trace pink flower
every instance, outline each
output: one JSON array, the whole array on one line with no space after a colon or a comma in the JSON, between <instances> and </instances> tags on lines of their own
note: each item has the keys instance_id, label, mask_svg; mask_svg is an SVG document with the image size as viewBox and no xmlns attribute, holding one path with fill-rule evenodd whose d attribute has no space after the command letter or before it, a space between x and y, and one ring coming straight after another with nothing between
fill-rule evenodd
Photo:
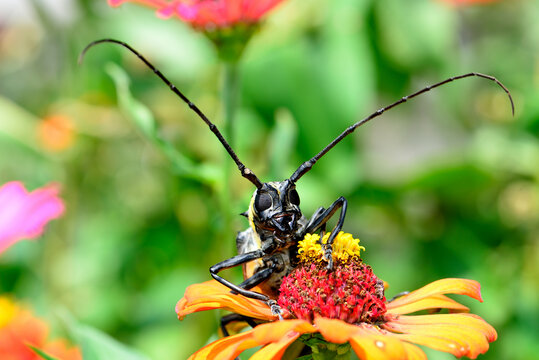
<instances>
[{"instance_id":1,"label":"pink flower","mask_svg":"<svg viewBox=\"0 0 539 360\"><path fill-rule=\"evenodd\" d=\"M22 239L31 239L39 236L43 233L45 225L51 220L57 218L63 214L65 208L63 202L58 196L59 188L55 185L51 185L29 192L26 190L21 182L14 181L7 183L0 187L0 253L16 242Z\"/></svg>"},{"instance_id":2,"label":"pink flower","mask_svg":"<svg viewBox=\"0 0 539 360\"><path fill-rule=\"evenodd\" d=\"M240 24L248 24L257 23L263 15L279 4L283 0L175 0L171 1L159 0L108 0L109 5L114 6L118 6L124 2L133 2L156 8L158 16L165 18L176 16L196 28L200 28L207 29L215 27L221 28L228 27Z\"/></svg>"}]
</instances>

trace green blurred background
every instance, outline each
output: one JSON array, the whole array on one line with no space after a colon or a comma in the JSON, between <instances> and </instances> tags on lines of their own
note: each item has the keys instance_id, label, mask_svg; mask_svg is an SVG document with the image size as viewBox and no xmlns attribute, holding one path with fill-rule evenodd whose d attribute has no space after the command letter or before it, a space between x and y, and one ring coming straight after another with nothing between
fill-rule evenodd
<instances>
[{"instance_id":1,"label":"green blurred background","mask_svg":"<svg viewBox=\"0 0 539 360\"><path fill-rule=\"evenodd\" d=\"M350 202L344 229L358 236L367 249L363 257L390 286L387 296L419 287L442 277L466 277L481 282L484 303L458 298L497 329L499 337L483 359L535 359L539 351L539 9L536 0L504 0L481 6L452 7L436 0L290 0L274 11L248 45L241 63L241 102L235 125L234 146L242 160L264 181L283 179L355 121L413 91L450 76L472 71L493 74L511 90L517 109L513 118L505 93L492 82L476 78L455 82L394 109L356 132L325 156L297 185L305 215L343 195ZM159 20L151 10L128 3L114 10L103 0L3 0L0 5L0 183L19 179L32 189L50 182L60 182L68 213L51 224L42 240L17 244L0 258L0 289L33 306L38 314L49 319L59 335L73 321L99 329L153 359L183 359L216 335L218 312L193 314L179 323L173 308L189 284L210 279L208 267L235 254L235 233L248 225L238 214L246 210L254 187L241 177L209 129L145 67L124 49L106 44L90 50L83 65L77 66L78 53L92 40L108 37L124 40L144 54L221 127L224 114L220 96L223 68L210 41L177 20ZM223 189L222 167L231 171L230 190ZM430 359L452 359L449 355L428 351ZM158 125L156 142L151 113ZM226 275L239 280L239 270ZM168 141L179 151L167 148Z\"/></svg>"}]
</instances>

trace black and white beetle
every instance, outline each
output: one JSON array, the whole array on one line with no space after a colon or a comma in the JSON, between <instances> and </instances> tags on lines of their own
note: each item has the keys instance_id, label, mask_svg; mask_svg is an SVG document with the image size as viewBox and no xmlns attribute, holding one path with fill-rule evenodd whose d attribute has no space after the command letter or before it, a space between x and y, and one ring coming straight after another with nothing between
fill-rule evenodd
<instances>
[{"instance_id":1,"label":"black and white beetle","mask_svg":"<svg viewBox=\"0 0 539 360\"><path fill-rule=\"evenodd\" d=\"M469 77L485 78L498 84L507 94L511 103L512 112L514 115L514 104L508 89L494 77L474 72L452 77L422 89L378 110L365 118L350 126L312 158L300 165L290 178L283 181L262 183L254 173L243 164L217 128L201 111L158 70L132 47L121 41L110 39L103 39L90 43L81 54L79 62L91 47L101 43L112 43L120 45L131 51L142 61L207 124L236 164L242 176L256 186L247 214L250 226L247 230L240 232L236 239L238 255L218 263L210 268L211 277L228 287L234 292L247 297L264 301L270 306L273 313L280 316L281 311L275 300L281 281L295 266L298 242L308 233L325 232L326 223L336 212L340 211L338 220L324 248L324 255L328 262L328 268L332 269L332 242L342 228L348 203L344 197L340 197L327 208L320 207L309 220L300 211L300 199L295 187L296 182L322 157L344 138L357 128L388 110L432 89L453 81ZM219 271L243 265L244 281L238 286L218 275ZM260 292L249 290L256 286L262 291ZM232 316L229 321L238 320Z\"/></svg>"}]
</instances>

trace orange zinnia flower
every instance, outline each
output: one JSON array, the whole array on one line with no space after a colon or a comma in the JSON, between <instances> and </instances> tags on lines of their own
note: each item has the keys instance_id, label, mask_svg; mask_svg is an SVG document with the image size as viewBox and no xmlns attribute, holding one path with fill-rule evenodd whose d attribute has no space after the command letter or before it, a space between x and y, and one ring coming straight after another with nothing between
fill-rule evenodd
<instances>
[{"instance_id":1,"label":"orange zinnia flower","mask_svg":"<svg viewBox=\"0 0 539 360\"><path fill-rule=\"evenodd\" d=\"M67 116L59 114L54 114L45 117L38 125L38 135L42 145L44 148L53 152L59 152L68 149L73 144L75 137L75 133L73 124L71 118Z\"/></svg>"},{"instance_id":2,"label":"orange zinnia flower","mask_svg":"<svg viewBox=\"0 0 539 360\"><path fill-rule=\"evenodd\" d=\"M480 287L477 281L462 279L444 279L436 281L391 302L386 302L383 284L360 259L358 241L347 234L340 233L335 240L333 257L335 264L332 271L326 269L318 235L308 235L300 244L300 265L283 279L278 300L286 319L279 322L265 303L231 293L229 288L213 280L188 287L184 297L177 304L176 311L180 319L193 312L214 309L223 309L265 322L250 330L220 339L204 347L191 356L189 360L202 359L233 359L246 349L262 346L250 359L280 359L288 347L296 341L325 342L326 349L337 348L335 344L347 344L361 360L396 359L426 359L426 355L415 343L453 354L458 357L466 356L472 359L487 351L490 343L497 339L497 333L491 326L478 316L466 313L470 309L444 295L451 294L467 295L481 302ZM448 309L448 314L404 315L423 310L435 310Z\"/></svg>"},{"instance_id":3,"label":"orange zinnia flower","mask_svg":"<svg viewBox=\"0 0 539 360\"><path fill-rule=\"evenodd\" d=\"M47 340L48 332L48 328L45 322L37 318L29 311L21 307L6 297L0 297L0 359L23 360L36 360L43 359L30 348L32 346L59 360L81 360L82 356L80 350L75 347L69 347L64 340L59 339L51 341Z\"/></svg>"}]
</instances>

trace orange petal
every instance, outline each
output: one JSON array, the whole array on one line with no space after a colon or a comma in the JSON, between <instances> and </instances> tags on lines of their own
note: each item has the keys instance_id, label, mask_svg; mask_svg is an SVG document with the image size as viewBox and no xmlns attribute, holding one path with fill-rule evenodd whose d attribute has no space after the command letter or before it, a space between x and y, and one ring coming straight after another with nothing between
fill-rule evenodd
<instances>
[{"instance_id":1,"label":"orange petal","mask_svg":"<svg viewBox=\"0 0 539 360\"><path fill-rule=\"evenodd\" d=\"M394 360L407 359L407 349L402 341L392 336L389 336L376 327L371 326L359 325L360 330L350 338L350 343L357 356L362 360Z\"/></svg>"},{"instance_id":2,"label":"orange petal","mask_svg":"<svg viewBox=\"0 0 539 360\"><path fill-rule=\"evenodd\" d=\"M282 356L290 344L292 344L301 334L294 331L290 331L281 338L278 342L269 344L264 347L253 355L249 360L278 360L282 358Z\"/></svg>"},{"instance_id":3,"label":"orange petal","mask_svg":"<svg viewBox=\"0 0 539 360\"><path fill-rule=\"evenodd\" d=\"M435 281L423 287L408 294L398 298L387 305L388 311L391 312L391 310L404 305L412 303L416 301L436 295L447 294L457 294L469 296L482 302L480 291L480 285L477 281L465 279L450 278L448 279L443 279Z\"/></svg>"},{"instance_id":4,"label":"orange petal","mask_svg":"<svg viewBox=\"0 0 539 360\"><path fill-rule=\"evenodd\" d=\"M392 314L406 314L422 310L431 309L449 309L453 310L457 312L465 312L469 311L469 308L444 295L436 295L422 299L409 303L398 306L394 306L392 302L387 305L388 311Z\"/></svg>"},{"instance_id":5,"label":"orange petal","mask_svg":"<svg viewBox=\"0 0 539 360\"><path fill-rule=\"evenodd\" d=\"M446 338L442 338L434 336L428 335L399 334L394 334L393 336L399 339L411 342L429 347L433 349L445 352L450 353L457 357L461 357L464 356L467 350L462 343L451 340Z\"/></svg>"},{"instance_id":6,"label":"orange petal","mask_svg":"<svg viewBox=\"0 0 539 360\"><path fill-rule=\"evenodd\" d=\"M287 346L297 338L301 333L317 331L314 327L304 320L284 320L260 325L253 329L236 335L225 337L210 344L201 349L191 356L188 360L201 360L206 359L211 360L216 359L223 360L234 359L245 350L262 345L271 344L262 349L268 348L260 355L268 354L278 359L278 355L281 351L285 351ZM261 357L270 359L272 357Z\"/></svg>"},{"instance_id":7,"label":"orange petal","mask_svg":"<svg viewBox=\"0 0 539 360\"><path fill-rule=\"evenodd\" d=\"M332 319L321 317L315 317L314 323L318 330L325 339L331 343L340 344L347 342L359 329L358 326L349 324L341 320L336 319Z\"/></svg>"},{"instance_id":8,"label":"orange petal","mask_svg":"<svg viewBox=\"0 0 539 360\"><path fill-rule=\"evenodd\" d=\"M489 347L488 343L496 339L496 332L490 325L480 318L466 314L440 314L438 315L430 315L410 317L411 316L402 316L395 320L384 324L384 328L402 333L393 335L401 339L413 342L439 350L451 353L456 356L466 356L475 359L478 355L487 351Z\"/></svg>"},{"instance_id":9,"label":"orange petal","mask_svg":"<svg viewBox=\"0 0 539 360\"><path fill-rule=\"evenodd\" d=\"M402 315L396 319L385 324L384 327L389 326L393 326L394 324L403 325L428 326L440 324L446 324L458 326L466 326L474 329L482 333L490 343L497 339L497 334L494 328L480 317L473 314L462 313L460 314L437 314L431 315L409 316Z\"/></svg>"},{"instance_id":10,"label":"orange petal","mask_svg":"<svg viewBox=\"0 0 539 360\"><path fill-rule=\"evenodd\" d=\"M250 339L252 335L252 330L243 333L223 338L213 342L199 350L197 352L190 356L188 360L220 360L235 359L243 350L258 346L258 344Z\"/></svg>"},{"instance_id":11,"label":"orange petal","mask_svg":"<svg viewBox=\"0 0 539 360\"><path fill-rule=\"evenodd\" d=\"M180 320L186 315L195 312L216 309L223 309L254 318L266 320L275 320L276 318L271 312L270 308L263 302L258 300L248 298L241 295L232 294L229 288L221 284L214 280L211 280L200 284L195 284L188 287L183 298L176 304L176 311Z\"/></svg>"},{"instance_id":12,"label":"orange petal","mask_svg":"<svg viewBox=\"0 0 539 360\"><path fill-rule=\"evenodd\" d=\"M49 355L57 359L68 360L82 360L82 354L80 349L76 347L70 347L65 340L61 339L48 343L40 349Z\"/></svg>"},{"instance_id":13,"label":"orange petal","mask_svg":"<svg viewBox=\"0 0 539 360\"><path fill-rule=\"evenodd\" d=\"M286 348L302 334L316 332L316 330L309 322L302 320L285 320L259 325L254 329L253 338L260 344L268 344L252 356L251 359L280 359Z\"/></svg>"},{"instance_id":14,"label":"orange petal","mask_svg":"<svg viewBox=\"0 0 539 360\"><path fill-rule=\"evenodd\" d=\"M427 360L427 357L425 353L418 347L414 345L407 342L402 342L402 344L405 350L407 356L406 359L409 360Z\"/></svg>"},{"instance_id":15,"label":"orange petal","mask_svg":"<svg viewBox=\"0 0 539 360\"><path fill-rule=\"evenodd\" d=\"M328 341L334 343L344 343L349 341L353 349L361 360L406 359L406 350L401 341L391 336L387 336L387 332L382 331L377 326L363 324L361 325L352 325L340 320L320 317L315 319L315 324L324 338Z\"/></svg>"},{"instance_id":16,"label":"orange petal","mask_svg":"<svg viewBox=\"0 0 539 360\"><path fill-rule=\"evenodd\" d=\"M470 328L464 326L432 325L427 328L417 329L411 329L405 332L407 336L416 336L418 339L426 337L433 337L446 340L448 344L455 344L456 347L450 352L457 356L465 355L471 358L476 358L478 355L487 351L489 347L488 342L482 334ZM428 346L431 346L428 341L421 344Z\"/></svg>"},{"instance_id":17,"label":"orange petal","mask_svg":"<svg viewBox=\"0 0 539 360\"><path fill-rule=\"evenodd\" d=\"M282 320L256 326L253 330L253 339L261 344L279 341L282 338L289 332L293 331L301 334L306 333L316 332L316 329L308 322L304 320Z\"/></svg>"}]
</instances>

